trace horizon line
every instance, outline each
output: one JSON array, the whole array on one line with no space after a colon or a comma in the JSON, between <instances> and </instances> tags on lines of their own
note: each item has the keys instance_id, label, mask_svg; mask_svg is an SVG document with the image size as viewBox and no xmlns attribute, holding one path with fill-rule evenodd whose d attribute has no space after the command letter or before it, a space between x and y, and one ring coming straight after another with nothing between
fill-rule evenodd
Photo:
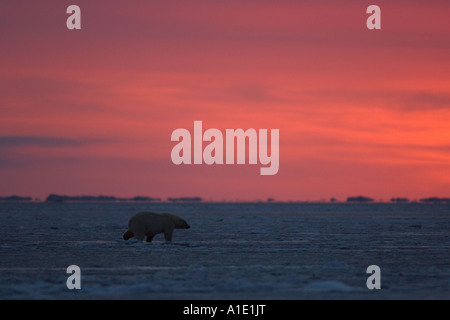
<instances>
[{"instance_id":1,"label":"horizon line","mask_svg":"<svg viewBox=\"0 0 450 320\"><path fill-rule=\"evenodd\" d=\"M122 197L99 195L98 196L92 195L71 196L54 194L50 194L44 200L38 197L22 196L13 195L4 197L0 196L0 203L11 202L28 202L55 203L70 202L87 203L122 202L145 203L367 203L388 203L393 204L400 203L450 203L450 197L441 197L435 196L414 198L402 197L392 197L388 199L377 199L366 196L350 196L343 200L332 197L328 199L308 200L294 199L288 200L280 200L270 197L263 199L255 199L251 200L241 199L233 199L235 200L225 199L218 200L212 199L204 199L198 196L190 197L167 197L163 199L162 197L137 196L131 197Z\"/></svg>"}]
</instances>

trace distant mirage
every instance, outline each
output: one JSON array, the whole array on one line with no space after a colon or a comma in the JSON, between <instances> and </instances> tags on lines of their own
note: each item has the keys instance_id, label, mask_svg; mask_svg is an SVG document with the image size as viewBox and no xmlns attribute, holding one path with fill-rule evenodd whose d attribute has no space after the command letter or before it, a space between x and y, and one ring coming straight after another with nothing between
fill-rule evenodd
<instances>
[{"instance_id":1,"label":"distant mirage","mask_svg":"<svg viewBox=\"0 0 450 320\"><path fill-rule=\"evenodd\" d=\"M270 144L270 157L268 154L268 129L259 129L258 132L254 129L250 128L245 131L242 129L226 129L225 136L225 149L226 153L225 160L225 164L235 164L235 149L236 151L237 164L246 164L246 140L248 140L248 164L257 164L259 158L259 163L267 167L260 167L260 175L275 175L279 169L279 129L271 129ZM209 165L216 164L224 164L224 139L221 131L213 128L207 129L203 134L202 121L194 121L194 127L193 148L194 154L192 159L191 152L191 133L187 129L181 128L174 130L171 136L171 141L180 142L174 146L171 153L172 162L177 165L184 164L192 164L192 160L194 164L200 164L204 163ZM211 141L210 143L203 148L203 141Z\"/></svg>"}]
</instances>

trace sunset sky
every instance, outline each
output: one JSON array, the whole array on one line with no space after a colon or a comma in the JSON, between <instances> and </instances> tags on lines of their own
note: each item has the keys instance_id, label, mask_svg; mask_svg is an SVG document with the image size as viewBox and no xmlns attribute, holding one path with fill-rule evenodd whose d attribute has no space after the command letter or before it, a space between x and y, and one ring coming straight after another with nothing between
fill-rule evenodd
<instances>
[{"instance_id":1,"label":"sunset sky","mask_svg":"<svg viewBox=\"0 0 450 320\"><path fill-rule=\"evenodd\" d=\"M276 0L176 1L8 0L0 2L0 196L18 195L44 198L49 194L174 197L199 196L209 200L263 200L267 199L311 201L361 195L382 199L405 197L412 199L431 196L450 197L450 1ZM260 176L260 165L174 165L171 160L171 133L179 127L193 131L194 120L202 120L204 129L280 129L280 168L275 176ZM66 9L71 3L81 7L81 30L68 30ZM368 30L366 9L371 3L381 7L381 30Z\"/></svg>"}]
</instances>

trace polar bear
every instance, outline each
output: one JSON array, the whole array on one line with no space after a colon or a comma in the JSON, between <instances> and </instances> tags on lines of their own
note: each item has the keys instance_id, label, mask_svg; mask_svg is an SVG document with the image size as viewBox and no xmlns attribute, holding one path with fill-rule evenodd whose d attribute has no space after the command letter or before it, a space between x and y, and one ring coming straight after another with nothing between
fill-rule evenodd
<instances>
[{"instance_id":1,"label":"polar bear","mask_svg":"<svg viewBox=\"0 0 450 320\"><path fill-rule=\"evenodd\" d=\"M153 238L156 234L163 233L166 241L172 241L172 234L174 229L189 229L190 227L186 221L179 217L168 213L157 213L146 211L137 213L130 218L128 224L128 230L123 235L124 240L134 237L142 242L146 236L146 242L151 242Z\"/></svg>"}]
</instances>

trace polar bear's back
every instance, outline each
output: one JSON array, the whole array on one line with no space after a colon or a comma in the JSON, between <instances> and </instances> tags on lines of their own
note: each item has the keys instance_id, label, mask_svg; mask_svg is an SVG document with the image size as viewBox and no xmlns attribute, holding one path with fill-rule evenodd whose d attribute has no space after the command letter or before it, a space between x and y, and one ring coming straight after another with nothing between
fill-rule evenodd
<instances>
[{"instance_id":1,"label":"polar bear's back","mask_svg":"<svg viewBox=\"0 0 450 320\"><path fill-rule=\"evenodd\" d=\"M147 235L155 235L164 231L169 221L165 215L146 211L140 212L131 217L128 223L128 227L134 234L136 238L140 239Z\"/></svg>"}]
</instances>

